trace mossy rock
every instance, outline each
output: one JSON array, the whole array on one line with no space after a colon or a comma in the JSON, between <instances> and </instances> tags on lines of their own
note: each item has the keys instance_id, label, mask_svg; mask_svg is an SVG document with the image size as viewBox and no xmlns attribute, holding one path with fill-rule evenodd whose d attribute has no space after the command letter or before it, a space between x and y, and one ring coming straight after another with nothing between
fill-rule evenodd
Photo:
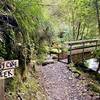
<instances>
[{"instance_id":1,"label":"mossy rock","mask_svg":"<svg viewBox=\"0 0 100 100\"><path fill-rule=\"evenodd\" d=\"M53 53L57 53L55 54L61 53L61 50L55 49L50 49L52 50L49 52Z\"/></svg>"},{"instance_id":2,"label":"mossy rock","mask_svg":"<svg viewBox=\"0 0 100 100\"><path fill-rule=\"evenodd\" d=\"M91 83L90 84L89 83L87 87L92 91L97 92L95 93L100 93L100 87L98 85Z\"/></svg>"}]
</instances>

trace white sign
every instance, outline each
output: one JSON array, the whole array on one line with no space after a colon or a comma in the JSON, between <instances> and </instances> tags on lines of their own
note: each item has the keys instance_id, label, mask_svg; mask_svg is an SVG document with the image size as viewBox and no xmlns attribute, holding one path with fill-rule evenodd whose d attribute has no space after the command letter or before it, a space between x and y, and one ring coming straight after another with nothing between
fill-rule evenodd
<instances>
[{"instance_id":1,"label":"white sign","mask_svg":"<svg viewBox=\"0 0 100 100\"><path fill-rule=\"evenodd\" d=\"M0 70L10 69L18 67L19 63L18 60L12 60L8 61L5 61L0 63Z\"/></svg>"},{"instance_id":2,"label":"white sign","mask_svg":"<svg viewBox=\"0 0 100 100\"><path fill-rule=\"evenodd\" d=\"M19 64L18 60L9 60L11 61L6 61L0 62L0 79L10 78L14 76L14 68L18 67L19 65Z\"/></svg>"},{"instance_id":3,"label":"white sign","mask_svg":"<svg viewBox=\"0 0 100 100\"><path fill-rule=\"evenodd\" d=\"M1 70L0 73L0 79L2 79L14 77L14 69L9 69L7 70Z\"/></svg>"}]
</instances>

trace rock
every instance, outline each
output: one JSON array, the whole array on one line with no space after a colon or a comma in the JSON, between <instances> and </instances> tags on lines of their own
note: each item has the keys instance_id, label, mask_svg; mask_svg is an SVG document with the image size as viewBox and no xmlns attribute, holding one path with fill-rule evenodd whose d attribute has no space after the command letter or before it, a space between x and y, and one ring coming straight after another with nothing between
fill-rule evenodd
<instances>
[{"instance_id":1,"label":"rock","mask_svg":"<svg viewBox=\"0 0 100 100\"><path fill-rule=\"evenodd\" d=\"M81 79L80 78L80 73L76 72L74 72L75 74L75 78Z\"/></svg>"},{"instance_id":2,"label":"rock","mask_svg":"<svg viewBox=\"0 0 100 100\"><path fill-rule=\"evenodd\" d=\"M44 96L41 92L37 92L36 94L36 98L38 99L35 100L47 100L45 98L45 94Z\"/></svg>"},{"instance_id":3,"label":"rock","mask_svg":"<svg viewBox=\"0 0 100 100\"><path fill-rule=\"evenodd\" d=\"M47 60L41 64L43 65L41 66L46 66L48 64L53 64L54 62L54 60Z\"/></svg>"},{"instance_id":4,"label":"rock","mask_svg":"<svg viewBox=\"0 0 100 100\"><path fill-rule=\"evenodd\" d=\"M69 80L72 80L74 78L70 77L69 76Z\"/></svg>"}]
</instances>

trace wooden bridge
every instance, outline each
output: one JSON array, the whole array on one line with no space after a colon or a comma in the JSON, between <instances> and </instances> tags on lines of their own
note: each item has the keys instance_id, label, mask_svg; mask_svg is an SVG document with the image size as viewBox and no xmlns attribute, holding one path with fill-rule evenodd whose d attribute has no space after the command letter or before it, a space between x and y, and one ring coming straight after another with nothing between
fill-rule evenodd
<instances>
[{"instance_id":1,"label":"wooden bridge","mask_svg":"<svg viewBox=\"0 0 100 100\"><path fill-rule=\"evenodd\" d=\"M84 62L84 60L88 59L93 57L93 56L92 52L96 50L100 47L100 39L94 39L90 40L87 40L73 41L68 42L66 48L68 48L68 52L66 55L64 52L64 56L65 54L67 59L68 57L68 63L74 62L75 63L80 62ZM59 61L61 59L61 55L63 59L63 51L62 54L58 54L58 59Z\"/></svg>"}]
</instances>

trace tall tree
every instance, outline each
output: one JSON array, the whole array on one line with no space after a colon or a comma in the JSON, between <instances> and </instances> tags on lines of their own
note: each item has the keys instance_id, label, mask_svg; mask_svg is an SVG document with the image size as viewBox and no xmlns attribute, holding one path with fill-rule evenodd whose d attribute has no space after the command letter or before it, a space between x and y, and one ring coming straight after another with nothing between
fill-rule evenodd
<instances>
[{"instance_id":1,"label":"tall tree","mask_svg":"<svg viewBox=\"0 0 100 100\"><path fill-rule=\"evenodd\" d=\"M98 25L99 37L100 35L100 16L99 9L98 0L95 0L96 13L97 17Z\"/></svg>"}]
</instances>

